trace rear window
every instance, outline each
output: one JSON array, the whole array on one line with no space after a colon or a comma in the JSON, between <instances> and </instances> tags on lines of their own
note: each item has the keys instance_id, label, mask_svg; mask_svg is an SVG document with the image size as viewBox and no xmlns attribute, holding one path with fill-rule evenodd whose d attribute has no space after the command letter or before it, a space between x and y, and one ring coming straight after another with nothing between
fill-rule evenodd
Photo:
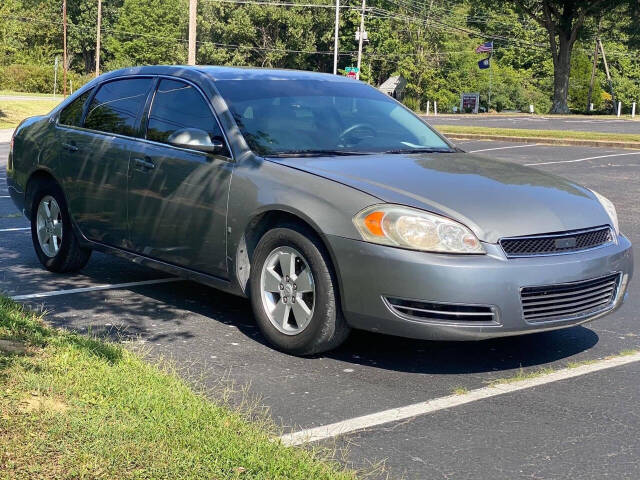
<instances>
[{"instance_id":1,"label":"rear window","mask_svg":"<svg viewBox=\"0 0 640 480\"><path fill-rule=\"evenodd\" d=\"M92 101L89 107L84 126L94 130L131 136L137 136L138 119L152 85L152 78L136 78L112 81L101 86Z\"/></svg>"},{"instance_id":2,"label":"rear window","mask_svg":"<svg viewBox=\"0 0 640 480\"><path fill-rule=\"evenodd\" d=\"M61 111L59 118L59 123L63 125L72 126L81 126L83 110L86 102L93 91L93 89L89 89L88 91L80 95Z\"/></svg>"}]
</instances>

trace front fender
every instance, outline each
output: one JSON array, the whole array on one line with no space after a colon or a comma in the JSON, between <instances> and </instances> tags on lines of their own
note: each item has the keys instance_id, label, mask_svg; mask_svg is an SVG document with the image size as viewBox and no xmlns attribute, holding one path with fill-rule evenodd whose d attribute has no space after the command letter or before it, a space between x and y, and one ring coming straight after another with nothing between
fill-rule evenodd
<instances>
[{"instance_id":1,"label":"front fender","mask_svg":"<svg viewBox=\"0 0 640 480\"><path fill-rule=\"evenodd\" d=\"M328 179L283 165L253 157L251 161L242 162L235 170L230 190L227 219L227 257L230 275L243 291L248 275L248 255L245 235L250 229L254 221L266 213L277 212L285 213L298 218L310 226L321 238L329 250L330 255L335 258L326 239L328 235L357 239L361 238L352 221L353 216L367 206L379 202L377 198L353 188Z\"/></svg>"}]
</instances>

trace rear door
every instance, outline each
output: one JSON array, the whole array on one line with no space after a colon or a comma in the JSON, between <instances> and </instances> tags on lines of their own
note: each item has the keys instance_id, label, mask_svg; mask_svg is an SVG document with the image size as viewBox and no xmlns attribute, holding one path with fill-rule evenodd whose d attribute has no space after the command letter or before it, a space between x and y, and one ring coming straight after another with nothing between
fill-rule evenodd
<instances>
[{"instance_id":1,"label":"rear door","mask_svg":"<svg viewBox=\"0 0 640 480\"><path fill-rule=\"evenodd\" d=\"M122 247L126 246L128 232L127 203L128 174L130 151L140 130L140 121L147 98L152 89L154 78L136 77L110 81L101 85L86 107L82 128L62 130L60 141L62 156L61 168L65 176L65 191L70 209L77 224L87 238L103 243Z\"/></svg>"},{"instance_id":2,"label":"rear door","mask_svg":"<svg viewBox=\"0 0 640 480\"><path fill-rule=\"evenodd\" d=\"M196 128L206 131L212 139L226 144L225 138L209 102L196 86L179 80L161 78L149 109L146 131L146 141L140 142L132 154L128 201L131 245L134 250L147 256L221 277L227 277L226 254L226 223L227 201L233 166L228 152L216 155L170 145L167 140L175 131L187 128Z\"/></svg>"}]
</instances>

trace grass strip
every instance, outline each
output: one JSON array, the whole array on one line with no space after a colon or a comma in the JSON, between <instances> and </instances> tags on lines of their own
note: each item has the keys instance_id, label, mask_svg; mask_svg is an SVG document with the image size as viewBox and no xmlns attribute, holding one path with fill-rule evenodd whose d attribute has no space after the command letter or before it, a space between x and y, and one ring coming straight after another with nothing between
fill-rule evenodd
<instances>
[{"instance_id":1,"label":"grass strip","mask_svg":"<svg viewBox=\"0 0 640 480\"><path fill-rule=\"evenodd\" d=\"M474 126L446 125L435 125L434 127L443 134L466 134L491 135L511 137L544 138L578 140L595 140L608 141L631 142L640 142L640 134L629 134L617 133L551 130L540 130L486 127Z\"/></svg>"},{"instance_id":2,"label":"grass strip","mask_svg":"<svg viewBox=\"0 0 640 480\"><path fill-rule=\"evenodd\" d=\"M167 365L152 365L122 346L46 326L39 316L0 296L0 479L119 479L331 479L353 479L356 474L329 460L321 450L306 450L285 446L273 439L277 432L264 415L249 422L248 415L211 401L190 387Z\"/></svg>"},{"instance_id":3,"label":"grass strip","mask_svg":"<svg viewBox=\"0 0 640 480\"><path fill-rule=\"evenodd\" d=\"M24 119L31 116L47 114L62 100L60 99L42 100L0 100L0 129L15 127Z\"/></svg>"}]
</instances>

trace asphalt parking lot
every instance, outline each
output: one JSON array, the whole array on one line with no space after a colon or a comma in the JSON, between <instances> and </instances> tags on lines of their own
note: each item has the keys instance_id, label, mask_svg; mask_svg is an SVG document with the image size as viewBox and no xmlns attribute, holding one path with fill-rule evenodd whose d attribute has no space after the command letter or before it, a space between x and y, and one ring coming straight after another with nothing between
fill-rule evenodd
<instances>
[{"instance_id":1,"label":"asphalt parking lot","mask_svg":"<svg viewBox=\"0 0 640 480\"><path fill-rule=\"evenodd\" d=\"M563 368L570 362L594 361L625 350L640 348L640 330L638 326L640 285L637 279L631 284L627 303L614 314L587 325L559 331L473 343L425 342L357 332L336 352L304 360L282 354L267 347L254 324L249 302L188 281L148 282L167 278L166 274L97 253L77 276L56 275L42 270L33 250L27 221L17 214L7 192L5 171L8 144L0 144L0 291L47 311L48 320L57 325L100 333L113 333L145 343L155 353L172 359L190 375L211 387L230 382L258 397L286 432L329 424L450 395L456 389L481 389L493 380L540 368ZM345 447L345 460L360 468L385 461L385 469L376 476L412 479L443 478L640 478L640 363L632 363L448 408L326 440L327 445ZM609 197L617 206L622 230L636 245L640 245L640 151L473 141L457 142L464 149L529 165L575 180Z\"/></svg>"},{"instance_id":2,"label":"asphalt parking lot","mask_svg":"<svg viewBox=\"0 0 640 480\"><path fill-rule=\"evenodd\" d=\"M633 120L623 118L581 117L574 116L570 117L534 115L473 115L469 114L463 115L440 114L436 116L432 115L424 118L431 124L435 126L440 125L478 126L496 128L530 129L583 131L636 134L640 133L640 116Z\"/></svg>"}]
</instances>

